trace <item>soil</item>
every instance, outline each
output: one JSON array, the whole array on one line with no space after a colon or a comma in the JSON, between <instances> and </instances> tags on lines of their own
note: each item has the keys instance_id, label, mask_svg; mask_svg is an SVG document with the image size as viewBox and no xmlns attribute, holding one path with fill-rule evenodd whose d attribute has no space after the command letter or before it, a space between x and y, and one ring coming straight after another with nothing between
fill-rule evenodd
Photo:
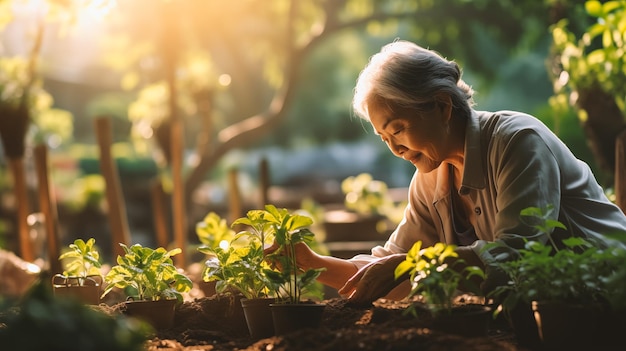
<instances>
[{"instance_id":1,"label":"soil","mask_svg":"<svg viewBox=\"0 0 626 351\"><path fill-rule=\"evenodd\" d=\"M307 329L284 335L254 341L249 335L238 297L229 295L214 295L210 297L200 297L183 303L176 308L174 327L157 331L147 344L147 351L198 351L202 350L225 351L268 351L349 350L369 351L392 350L397 351L410 350L417 351L426 350L430 351L449 350L505 351L524 350L516 344L513 334L498 320L493 321L488 337L468 338L440 332L426 328L418 318L403 313L409 303L380 299L369 306L352 306L343 298L332 298L321 302L326 304L322 325L317 329ZM109 313L123 312L123 303L111 306L100 304L101 308L109 309Z\"/></svg>"}]
</instances>

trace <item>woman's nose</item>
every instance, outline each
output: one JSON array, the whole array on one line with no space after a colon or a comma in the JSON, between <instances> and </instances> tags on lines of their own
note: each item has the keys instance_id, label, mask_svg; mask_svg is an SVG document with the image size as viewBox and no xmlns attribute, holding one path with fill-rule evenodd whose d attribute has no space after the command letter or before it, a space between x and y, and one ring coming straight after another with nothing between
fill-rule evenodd
<instances>
[{"instance_id":1,"label":"woman's nose","mask_svg":"<svg viewBox=\"0 0 626 351\"><path fill-rule=\"evenodd\" d=\"M387 144L391 152L397 157L402 158L402 154L408 149L401 144L395 142L394 140L390 139Z\"/></svg>"}]
</instances>

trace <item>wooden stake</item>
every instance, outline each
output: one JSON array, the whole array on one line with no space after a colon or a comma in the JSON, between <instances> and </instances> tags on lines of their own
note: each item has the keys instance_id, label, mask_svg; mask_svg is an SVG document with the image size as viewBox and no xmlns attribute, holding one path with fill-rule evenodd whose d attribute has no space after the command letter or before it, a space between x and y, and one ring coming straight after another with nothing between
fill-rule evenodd
<instances>
[{"instance_id":1,"label":"wooden stake","mask_svg":"<svg viewBox=\"0 0 626 351\"><path fill-rule=\"evenodd\" d=\"M171 145L172 149L171 160L171 167L173 186L172 200L173 222L174 235L176 247L181 249L183 253L174 256L175 261L178 268L186 269L187 265L187 234L186 211L184 181L182 173L183 163L183 125L181 119L174 119L171 124L172 128L172 134Z\"/></svg>"},{"instance_id":2,"label":"wooden stake","mask_svg":"<svg viewBox=\"0 0 626 351\"><path fill-rule=\"evenodd\" d=\"M157 177L151 185L151 190L152 208L153 218L156 234L156 241L158 246L161 247L167 248L170 242L169 235L168 236L169 222L168 217L169 213L166 209L165 202L165 194L163 190L161 180Z\"/></svg>"},{"instance_id":3,"label":"wooden stake","mask_svg":"<svg viewBox=\"0 0 626 351\"><path fill-rule=\"evenodd\" d=\"M109 119L105 117L95 118L96 134L100 151L100 163L101 171L105 179L106 189L106 196L108 207L108 217L110 225L113 253L114 257L119 255L123 256L125 253L119 243L130 245L130 236L126 213L125 201L122 194L119 176L116 164L111 151L112 141L111 124Z\"/></svg>"},{"instance_id":4,"label":"wooden stake","mask_svg":"<svg viewBox=\"0 0 626 351\"><path fill-rule=\"evenodd\" d=\"M14 191L16 204L17 208L16 219L18 230L20 250L20 254L22 259L28 262L33 262L35 258L32 241L30 237L27 219L30 211L29 200L26 182L24 164L24 160L21 158L8 158L9 166L11 170L14 182Z\"/></svg>"},{"instance_id":5,"label":"wooden stake","mask_svg":"<svg viewBox=\"0 0 626 351\"><path fill-rule=\"evenodd\" d=\"M626 213L626 131L622 131L618 136L616 140L615 165L615 186L616 204L621 208L624 213Z\"/></svg>"},{"instance_id":6,"label":"wooden stake","mask_svg":"<svg viewBox=\"0 0 626 351\"><path fill-rule=\"evenodd\" d=\"M260 175L260 183L261 201L260 208L263 209L265 205L269 204L269 195L268 195L270 184L269 164L266 158L263 158L260 163L260 167L259 171Z\"/></svg>"},{"instance_id":7,"label":"wooden stake","mask_svg":"<svg viewBox=\"0 0 626 351\"><path fill-rule=\"evenodd\" d=\"M48 175L49 166L48 161L48 150L46 144L39 144L34 148L35 161L38 183L38 189L40 209L44 216L45 220L47 251L50 273L53 275L63 273L62 265L59 259L60 252L57 226L58 222L57 210L53 200L53 191L50 185L50 181Z\"/></svg>"},{"instance_id":8,"label":"wooden stake","mask_svg":"<svg viewBox=\"0 0 626 351\"><path fill-rule=\"evenodd\" d=\"M229 208L229 222L231 223L242 216L242 204L239 186L238 181L238 168L233 168L229 171L228 184L228 194L229 202L228 200Z\"/></svg>"}]
</instances>

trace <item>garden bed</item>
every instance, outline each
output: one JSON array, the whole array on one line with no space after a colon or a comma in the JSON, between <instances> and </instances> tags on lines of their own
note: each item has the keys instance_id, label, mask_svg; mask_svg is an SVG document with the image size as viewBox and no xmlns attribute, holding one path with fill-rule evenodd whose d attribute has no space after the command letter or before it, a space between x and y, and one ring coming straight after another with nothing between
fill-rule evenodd
<instances>
[{"instance_id":1,"label":"garden bed","mask_svg":"<svg viewBox=\"0 0 626 351\"><path fill-rule=\"evenodd\" d=\"M147 351L164 350L212 350L216 351L235 350L262 351L293 350L303 351L312 350L377 350L492 350L497 351L524 350L516 345L512 333L495 321L488 337L468 338L437 332L420 326L420 322L413 317L402 314L407 304L381 299L367 307L352 306L343 298L334 298L323 301L326 305L322 327L314 330L303 330L285 335L256 340L250 338L241 310L236 307L239 302L235 297L215 295L211 297L203 297L188 301L177 307L174 328L158 331L147 344ZM123 308L123 304L111 306L101 304L100 308L108 309L110 313L118 313Z\"/></svg>"}]
</instances>

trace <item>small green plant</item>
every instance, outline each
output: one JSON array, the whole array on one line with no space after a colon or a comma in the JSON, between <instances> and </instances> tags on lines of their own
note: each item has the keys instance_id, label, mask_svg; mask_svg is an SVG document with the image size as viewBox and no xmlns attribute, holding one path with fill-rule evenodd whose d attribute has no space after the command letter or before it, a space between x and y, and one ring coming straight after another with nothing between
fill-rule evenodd
<instances>
[{"instance_id":1,"label":"small green plant","mask_svg":"<svg viewBox=\"0 0 626 351\"><path fill-rule=\"evenodd\" d=\"M607 294L606 298L612 309L620 313L626 312L626 284L623 283L626 281L626 232L615 233L607 235L612 239L615 240L615 244L606 249L608 250L606 263L613 268L611 273L603 280L605 283L605 290Z\"/></svg>"},{"instance_id":2,"label":"small green plant","mask_svg":"<svg viewBox=\"0 0 626 351\"><path fill-rule=\"evenodd\" d=\"M279 209L272 205L266 205L264 210L255 213L257 226L267 232L271 233L278 245L278 249L268 256L268 259L277 264L281 270L264 269L265 274L274 285L277 296L277 301L284 303L301 303L305 294L312 291L317 278L324 269L312 269L302 270L298 265L295 248L298 243L310 243L314 241L314 234L308 227L313 224L312 218L307 216L289 212L287 209Z\"/></svg>"},{"instance_id":3,"label":"small green plant","mask_svg":"<svg viewBox=\"0 0 626 351\"><path fill-rule=\"evenodd\" d=\"M419 295L423 296L427 307L434 316L443 313L451 313L455 300L461 286L480 295L479 289L472 284L471 278L475 276L484 278L484 273L481 267L464 265L464 261L458 258L456 251L456 245L440 243L422 249L422 242L418 240L407 253L406 259L397 266L394 273L396 280L408 274L412 287L408 297ZM411 305L408 311L415 314L415 306Z\"/></svg>"},{"instance_id":4,"label":"small green plant","mask_svg":"<svg viewBox=\"0 0 626 351\"><path fill-rule=\"evenodd\" d=\"M265 223L261 219L259 215L260 211L253 210L248 212L247 217L238 218L231 226L245 225L250 229L236 234L227 224L225 219L220 218L217 214L209 214L201 224L197 227L198 235L204 237L203 244L197 249L209 257L205 264L202 275L204 282L216 281L216 292L221 293L233 288L242 293L247 299L267 297L271 294L271 283L264 274L264 269L270 269L269 265L264 260L263 248L266 241L272 238Z\"/></svg>"},{"instance_id":5,"label":"small green plant","mask_svg":"<svg viewBox=\"0 0 626 351\"><path fill-rule=\"evenodd\" d=\"M43 279L39 280L30 288L26 294L18 299L5 301L0 297L0 340L4 349L37 350L96 350L141 351L146 349L145 344L154 333L153 328L146 323L140 323L121 314L112 315L104 311L73 300L55 298Z\"/></svg>"},{"instance_id":6,"label":"small green plant","mask_svg":"<svg viewBox=\"0 0 626 351\"><path fill-rule=\"evenodd\" d=\"M347 208L353 210L358 213L365 214L381 214L379 209L388 204L389 200L387 196L387 186L384 182L376 180L368 173L362 173L356 176L351 176L344 179L341 184L341 188L345 196L344 202Z\"/></svg>"},{"instance_id":7,"label":"small green plant","mask_svg":"<svg viewBox=\"0 0 626 351\"><path fill-rule=\"evenodd\" d=\"M341 184L341 189L345 196L344 203L346 208L362 215L376 215L385 216L394 223L399 223L402 217L407 203L403 202L395 204L389 193L387 184L382 181L374 179L370 173L362 173L356 176L351 176L344 179Z\"/></svg>"},{"instance_id":8,"label":"small green plant","mask_svg":"<svg viewBox=\"0 0 626 351\"><path fill-rule=\"evenodd\" d=\"M183 299L182 294L192 289L192 282L186 275L179 273L172 261L171 257L183 251L179 248L168 251L161 247L154 249L135 244L129 247L121 243L126 255L117 257L117 265L113 266L104 279L107 285L101 297L106 295L114 288L123 289L132 300L150 300L177 299L180 303Z\"/></svg>"},{"instance_id":9,"label":"small green plant","mask_svg":"<svg viewBox=\"0 0 626 351\"><path fill-rule=\"evenodd\" d=\"M83 239L76 239L73 243L69 245L69 250L60 255L59 259L63 261L65 269L63 273L64 278L76 278L78 285L83 286L90 276L94 276L101 277L101 266L99 253L96 248L94 238L89 238L86 243Z\"/></svg>"},{"instance_id":10,"label":"small green plant","mask_svg":"<svg viewBox=\"0 0 626 351\"><path fill-rule=\"evenodd\" d=\"M209 212L202 221L196 224L196 233L199 240L202 245L201 247L208 247L213 248L223 246L232 241L235 235L235 231L228 225L226 219L221 218L216 212Z\"/></svg>"},{"instance_id":11,"label":"small green plant","mask_svg":"<svg viewBox=\"0 0 626 351\"><path fill-rule=\"evenodd\" d=\"M554 208L550 206L544 209L532 207L522 210L520 214L523 222L539 230L542 236L547 236L547 244L537 240L526 240L523 248L517 251L518 257L514 257L511 250L506 250L501 254L494 257L492 264L502 270L508 277L508 283L497 287L491 294L501 305L496 313L511 311L520 304L530 305L532 301L543 301L580 302L586 303L603 301L607 293L606 284L608 277L612 276L619 265L616 260L614 250L601 244L596 245L589 239L578 237L570 237L562 240L562 245L556 242L551 234L555 228L567 229L563 224L550 218ZM500 247L503 243L495 243L485 248Z\"/></svg>"}]
</instances>

